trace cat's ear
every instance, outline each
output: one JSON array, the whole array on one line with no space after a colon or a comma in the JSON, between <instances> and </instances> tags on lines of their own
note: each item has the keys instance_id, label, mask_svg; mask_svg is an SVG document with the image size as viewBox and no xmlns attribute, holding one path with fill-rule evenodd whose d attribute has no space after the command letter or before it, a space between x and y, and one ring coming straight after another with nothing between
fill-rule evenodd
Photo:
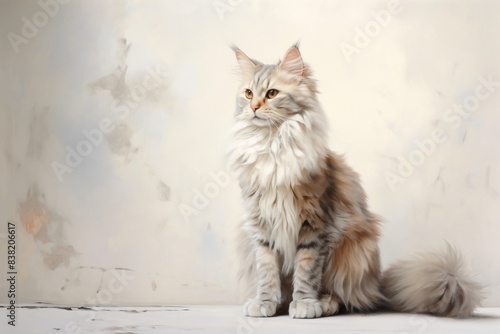
<instances>
[{"instance_id":1,"label":"cat's ear","mask_svg":"<svg viewBox=\"0 0 500 334\"><path fill-rule=\"evenodd\" d=\"M248 75L253 74L254 71L256 66L255 62L239 49L234 47L234 51L241 70L243 74Z\"/></svg>"},{"instance_id":2,"label":"cat's ear","mask_svg":"<svg viewBox=\"0 0 500 334\"><path fill-rule=\"evenodd\" d=\"M304 64L299 50L297 46L293 46L289 48L280 64L279 63L279 68L293 75L300 76L304 76Z\"/></svg>"}]
</instances>

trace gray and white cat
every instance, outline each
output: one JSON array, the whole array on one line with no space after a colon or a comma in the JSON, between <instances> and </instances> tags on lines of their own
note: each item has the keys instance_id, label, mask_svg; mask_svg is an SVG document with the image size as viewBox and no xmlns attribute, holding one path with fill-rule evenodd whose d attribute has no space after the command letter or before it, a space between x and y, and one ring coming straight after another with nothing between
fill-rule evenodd
<instances>
[{"instance_id":1,"label":"gray and white cat","mask_svg":"<svg viewBox=\"0 0 500 334\"><path fill-rule=\"evenodd\" d=\"M317 89L309 68L303 61L297 45L288 50L282 60L276 64L266 65L248 57L240 49L234 48L241 72L241 83L238 93L232 144L229 155L231 165L237 175L243 196L246 215L239 229L238 241L242 268L241 275L253 286L255 295L243 307L246 316L267 317L286 312L293 318L310 318L333 315L342 307L349 311L367 311L381 308L404 312L427 313L443 316L468 317L480 303L481 287L465 269L457 252L451 246L441 253L419 255L412 259L398 263L382 273L380 267L378 242L379 234L379 218L368 210L365 193L356 174L341 157L327 148L327 120L317 98Z\"/></svg>"}]
</instances>

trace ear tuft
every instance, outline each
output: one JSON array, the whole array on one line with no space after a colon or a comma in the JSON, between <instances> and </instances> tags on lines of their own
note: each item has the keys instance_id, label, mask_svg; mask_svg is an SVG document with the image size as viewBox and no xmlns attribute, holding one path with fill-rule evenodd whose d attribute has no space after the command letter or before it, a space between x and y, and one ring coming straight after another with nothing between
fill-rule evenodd
<instances>
[{"instance_id":1,"label":"ear tuft","mask_svg":"<svg viewBox=\"0 0 500 334\"><path fill-rule=\"evenodd\" d=\"M296 45L290 48L286 53L282 62L280 63L279 68L293 75L300 76L304 76L304 64L299 50Z\"/></svg>"},{"instance_id":2,"label":"ear tuft","mask_svg":"<svg viewBox=\"0 0 500 334\"><path fill-rule=\"evenodd\" d=\"M243 74L248 75L252 74L255 69L256 65L253 60L252 60L245 54L239 49L235 48L234 51L241 70L242 70Z\"/></svg>"}]
</instances>

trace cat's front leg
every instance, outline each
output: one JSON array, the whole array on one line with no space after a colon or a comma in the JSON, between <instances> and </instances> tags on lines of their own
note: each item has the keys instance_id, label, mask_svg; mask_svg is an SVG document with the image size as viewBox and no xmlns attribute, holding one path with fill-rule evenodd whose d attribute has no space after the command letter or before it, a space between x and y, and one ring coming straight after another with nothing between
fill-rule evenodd
<instances>
[{"instance_id":1,"label":"cat's front leg","mask_svg":"<svg viewBox=\"0 0 500 334\"><path fill-rule=\"evenodd\" d=\"M269 317L275 315L278 306L281 300L280 272L279 261L279 257L278 253L270 242L262 239L258 239L255 244L255 254L257 281L257 295L255 299L248 300L244 306L244 315L254 317Z\"/></svg>"},{"instance_id":2,"label":"cat's front leg","mask_svg":"<svg viewBox=\"0 0 500 334\"><path fill-rule=\"evenodd\" d=\"M293 287L293 300L289 307L289 315L293 318L314 318L322 316L321 304L318 299L318 292L320 288L322 276L323 264L324 260L320 252L321 244L317 232L311 226L308 221L303 223L300 231L295 260Z\"/></svg>"}]
</instances>

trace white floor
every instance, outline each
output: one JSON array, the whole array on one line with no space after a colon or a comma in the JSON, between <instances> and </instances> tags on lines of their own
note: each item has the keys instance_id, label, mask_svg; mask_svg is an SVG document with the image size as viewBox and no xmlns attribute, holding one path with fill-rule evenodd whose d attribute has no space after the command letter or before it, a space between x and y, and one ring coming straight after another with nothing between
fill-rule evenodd
<instances>
[{"instance_id":1,"label":"white floor","mask_svg":"<svg viewBox=\"0 0 500 334\"><path fill-rule=\"evenodd\" d=\"M464 320L446 319L422 315L394 314L343 315L317 319L303 320L295 320L285 316L264 319L246 318L241 315L241 306L188 306L182 307L134 308L93 308L89 309L42 307L26 307L16 309L16 328L6 324L5 307L1 310L0 334L20 333L25 334L60 334L99 333L122 334L151 333L209 333L224 334L236 333L240 334L263 333L351 333L472 333L500 333L500 308L480 308L474 318Z\"/></svg>"}]
</instances>

